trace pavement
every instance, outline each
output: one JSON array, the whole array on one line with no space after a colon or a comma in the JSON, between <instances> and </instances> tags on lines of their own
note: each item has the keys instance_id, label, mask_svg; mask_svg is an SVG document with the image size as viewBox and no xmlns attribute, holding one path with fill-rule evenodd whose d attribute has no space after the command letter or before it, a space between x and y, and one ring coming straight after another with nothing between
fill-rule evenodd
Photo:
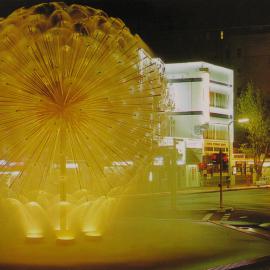
<instances>
[{"instance_id":1,"label":"pavement","mask_svg":"<svg viewBox=\"0 0 270 270\"><path fill-rule=\"evenodd\" d=\"M206 241L212 241L217 244L216 249L229 245L233 250L236 246L238 257L233 257L229 252L219 253L222 259L212 258L207 261L202 262L200 266L196 265L184 268L178 267L171 269L195 269L204 270L213 269L218 270L239 269L270 269L270 249L268 248L263 256L260 248L258 249L253 246L252 252L249 253L248 249L255 239L262 243L270 243L270 202L269 186L237 186L228 188L224 188L224 209L219 209L219 187L197 188L179 191L177 193L176 209L170 209L170 193L157 193L149 195L139 196L136 199L136 207L132 207L125 214L135 216L143 216L146 218L154 218L162 220L176 219L178 220L196 222L202 224L210 224L222 228L225 235L229 238L232 231L240 238L234 242L231 238L228 242L221 239L219 235L214 236L210 232ZM240 248L240 243L245 243L244 248ZM246 237L250 237L254 240L247 240ZM163 268L167 270L172 268Z\"/></svg>"},{"instance_id":2,"label":"pavement","mask_svg":"<svg viewBox=\"0 0 270 270\"><path fill-rule=\"evenodd\" d=\"M24 242L17 241L16 246L12 245L7 241L0 245L0 254L3 262L11 260L17 261L17 265L0 265L0 270L54 270L58 269L83 270L89 269L100 270L110 269L114 270L125 269L133 270L144 269L169 270L205 270L222 265L235 264L235 262L246 261L259 257L264 257L269 254L270 246L270 242L264 239L261 239L248 234L244 234L234 230L208 222L184 220L173 218L164 219L152 218L124 218L116 221L101 241L82 241L79 248L72 243L66 246L56 245L45 240L38 243L30 243L26 246ZM64 260L65 264L60 266L54 263L60 259ZM44 267L44 260L51 263ZM29 264L23 265L21 261Z\"/></svg>"},{"instance_id":3,"label":"pavement","mask_svg":"<svg viewBox=\"0 0 270 270\"><path fill-rule=\"evenodd\" d=\"M269 238L270 204L269 188L260 188L254 187L248 188L235 187L224 193L224 209L218 209L219 193L210 189L196 190L184 193L178 192L176 202L176 208L172 210L170 192L159 196L149 196L127 197L123 198L122 206L115 221L109 227L108 231L101 241L90 241L79 238L82 243L78 246L71 244L67 246L55 245L54 240L46 239L39 243L28 243L26 247L24 240L17 237L13 234L1 239L0 246L0 258L3 263L0 267L1 270L50 269L68 269L62 265L46 266L41 266L43 261L50 259L52 264L56 261L65 261L68 268L73 270L92 269L126 269L191 270L203 270L254 269L262 270L270 269L270 242ZM33 259L36 265L32 267L21 265L20 262L28 260L33 264ZM18 265L3 264L16 258ZM0 216L0 225L6 224L5 218Z\"/></svg>"},{"instance_id":4,"label":"pavement","mask_svg":"<svg viewBox=\"0 0 270 270\"><path fill-rule=\"evenodd\" d=\"M252 210L244 209L225 208L223 209L219 209L215 211L211 210L204 216L203 220L223 227L229 229L237 231L241 233L249 235L266 240L270 241L270 213L264 213ZM208 270L246 270L250 269L263 270L270 270L270 256L266 256L262 257L259 257L230 264L216 267L217 268L211 268Z\"/></svg>"},{"instance_id":5,"label":"pavement","mask_svg":"<svg viewBox=\"0 0 270 270\"><path fill-rule=\"evenodd\" d=\"M269 270L269 262L270 258L269 256L265 256L260 258L248 260L241 261L239 262L217 267L208 269L209 270Z\"/></svg>"},{"instance_id":6,"label":"pavement","mask_svg":"<svg viewBox=\"0 0 270 270\"><path fill-rule=\"evenodd\" d=\"M175 192L178 194L193 194L206 193L219 192L220 190L218 186L205 187L201 186L202 187L194 187L184 188ZM228 187L224 185L223 188L223 192L233 191L246 190L259 189L263 189L270 188L270 185L237 185ZM145 193L127 194L123 195L125 196L129 196L140 197L149 196L164 195L168 195L172 193L168 191L163 191L165 192L151 192Z\"/></svg>"},{"instance_id":7,"label":"pavement","mask_svg":"<svg viewBox=\"0 0 270 270\"><path fill-rule=\"evenodd\" d=\"M231 186L229 187L223 186L223 190L224 192L231 191L248 190L257 189L261 189L270 188L270 185L259 185L261 186L255 185L237 185L235 186ZM177 193L181 194L196 193L202 193L215 192L219 192L219 187L201 187L197 188L190 188L179 191Z\"/></svg>"}]
</instances>

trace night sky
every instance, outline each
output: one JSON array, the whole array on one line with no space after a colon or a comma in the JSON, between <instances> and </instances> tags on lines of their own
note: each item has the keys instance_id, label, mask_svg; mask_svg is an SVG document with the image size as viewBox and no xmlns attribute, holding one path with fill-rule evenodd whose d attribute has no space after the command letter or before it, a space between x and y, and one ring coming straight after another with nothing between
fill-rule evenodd
<instances>
[{"instance_id":1,"label":"night sky","mask_svg":"<svg viewBox=\"0 0 270 270\"><path fill-rule=\"evenodd\" d=\"M104 10L108 15L121 18L133 33L138 33L148 45L152 48L156 55L160 57L165 61L181 61L185 51L189 45L189 38L193 35L198 35L207 31L218 31L221 29L225 31L232 29L243 29L253 25L270 25L270 0L164 0L68 0L64 2L69 4L76 3L90 6ZM25 0L2 0L0 3L0 16L5 17L15 9L23 6L27 7L39 3L51 1Z\"/></svg>"}]
</instances>

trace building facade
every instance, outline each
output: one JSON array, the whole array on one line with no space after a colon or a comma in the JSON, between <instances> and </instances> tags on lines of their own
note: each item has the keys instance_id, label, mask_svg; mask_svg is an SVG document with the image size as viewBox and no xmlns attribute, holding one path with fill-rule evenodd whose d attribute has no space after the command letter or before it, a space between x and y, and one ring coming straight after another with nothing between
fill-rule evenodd
<instances>
[{"instance_id":1,"label":"building facade","mask_svg":"<svg viewBox=\"0 0 270 270\"><path fill-rule=\"evenodd\" d=\"M169 114L169 119L168 138L174 138L175 142L174 144L178 146L180 157L176 158L177 184L180 187L190 187L216 185L218 181L218 167L214 163L213 158L220 150L229 159L232 149L233 139L233 70L204 62L189 62L187 63L181 63L165 64L165 70L168 82L169 91L174 103L174 108Z\"/></svg>"}]
</instances>

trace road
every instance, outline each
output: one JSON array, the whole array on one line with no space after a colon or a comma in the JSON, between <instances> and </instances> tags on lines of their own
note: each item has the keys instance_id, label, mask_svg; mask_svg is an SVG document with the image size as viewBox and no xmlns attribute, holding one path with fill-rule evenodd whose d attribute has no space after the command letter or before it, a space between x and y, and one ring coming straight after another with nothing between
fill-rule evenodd
<instances>
[{"instance_id":1,"label":"road","mask_svg":"<svg viewBox=\"0 0 270 270\"><path fill-rule=\"evenodd\" d=\"M130 199L126 199L121 215L127 218L134 219L155 220L156 224L171 222L178 222L181 233L185 235L185 242L191 242L191 247L189 244L180 246L175 241L166 244L171 247L175 246L182 255L183 251L193 247L193 251L187 258L193 258L193 263L188 262L184 267L178 265L171 269L181 269L203 270L222 265L239 262L246 260L270 255L270 241L244 232L244 230L233 230L221 224L209 224L207 218L211 213L215 213L219 206L219 192L211 192L209 193L183 194L177 194L176 206L176 210L171 209L170 196L166 195L142 196ZM224 206L234 208L230 215L234 222L242 222L247 225L250 221L260 223L270 222L270 189L266 188L264 189L255 189L231 191L224 192ZM168 240L174 235L169 235ZM263 268L254 268L249 269L265 269ZM174 238L179 240L179 236ZM161 268L164 269L170 269L172 268ZM221 217L224 218L222 212ZM206 253L210 250L210 254Z\"/></svg>"},{"instance_id":2,"label":"road","mask_svg":"<svg viewBox=\"0 0 270 270\"><path fill-rule=\"evenodd\" d=\"M224 207L232 207L236 209L254 210L263 213L270 213L270 188L265 188L263 189L256 189L240 190L226 191L223 193L224 203ZM139 215L137 216L146 215L151 215L155 216L166 215L167 212L171 215L170 195L166 195L140 196L129 199L124 203L127 205L126 212L127 215ZM208 193L177 194L176 207L183 217L189 213L196 212L192 214L196 214L198 212L204 213L212 209L219 209L219 192L206 192Z\"/></svg>"},{"instance_id":3,"label":"road","mask_svg":"<svg viewBox=\"0 0 270 270\"><path fill-rule=\"evenodd\" d=\"M71 270L94 269L109 269L116 270L126 269L193 270L204 270L241 261L270 255L270 240L264 239L208 221L204 218L218 208L219 197L217 193L201 193L197 194L177 194L177 210L171 209L170 204L170 196L164 195L129 197L123 198L118 215L111 224L102 239L93 241L86 239L80 234L76 240L79 244L72 243L64 246L60 244L56 245L53 236L40 242L34 243L27 243L13 235L2 237L0 244L0 269L7 270L7 269L18 270L26 269L20 262L31 263L33 269L37 270L52 269L63 269L61 263L65 263ZM224 193L225 206L246 209L255 209L262 213L268 213L270 189L256 189L254 190L232 191ZM14 261L15 256L18 265L4 265ZM45 263L50 265L41 267Z\"/></svg>"}]
</instances>

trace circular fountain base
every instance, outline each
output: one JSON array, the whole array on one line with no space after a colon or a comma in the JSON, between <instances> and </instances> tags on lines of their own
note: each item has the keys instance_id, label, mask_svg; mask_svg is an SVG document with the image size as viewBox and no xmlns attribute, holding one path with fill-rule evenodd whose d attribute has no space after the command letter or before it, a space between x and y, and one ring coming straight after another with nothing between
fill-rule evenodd
<instances>
[{"instance_id":1,"label":"circular fountain base","mask_svg":"<svg viewBox=\"0 0 270 270\"><path fill-rule=\"evenodd\" d=\"M101 240L102 238L102 234L100 232L94 231L88 231L90 232L85 232L84 234L86 238L86 239L93 240Z\"/></svg>"},{"instance_id":2,"label":"circular fountain base","mask_svg":"<svg viewBox=\"0 0 270 270\"><path fill-rule=\"evenodd\" d=\"M61 242L65 243L72 242L75 240L75 236L74 236L73 232L72 232L68 230L58 230L60 231L56 231L56 240L57 242Z\"/></svg>"},{"instance_id":3,"label":"circular fountain base","mask_svg":"<svg viewBox=\"0 0 270 270\"><path fill-rule=\"evenodd\" d=\"M26 234L25 238L26 242L39 242L43 240L44 239L44 235L41 233L32 233L30 232Z\"/></svg>"}]
</instances>

